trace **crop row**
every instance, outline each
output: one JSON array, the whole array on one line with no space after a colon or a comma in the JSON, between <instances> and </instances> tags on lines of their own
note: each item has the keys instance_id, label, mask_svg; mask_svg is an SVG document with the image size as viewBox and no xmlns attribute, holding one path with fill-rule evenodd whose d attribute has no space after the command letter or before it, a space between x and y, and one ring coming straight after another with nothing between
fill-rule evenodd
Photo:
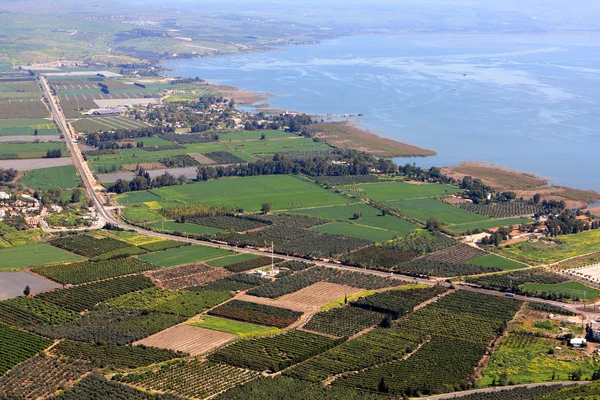
<instances>
[{"instance_id":1,"label":"crop row","mask_svg":"<svg viewBox=\"0 0 600 400\"><path fill-rule=\"evenodd\" d=\"M227 300L232 296L230 292L223 291L219 292L211 291L189 291L191 292L179 291L173 292L154 287L145 290L129 293L104 303L110 307L132 310L138 310L153 311L190 317L194 316Z\"/></svg>"},{"instance_id":2,"label":"crop row","mask_svg":"<svg viewBox=\"0 0 600 400\"><path fill-rule=\"evenodd\" d=\"M527 302L527 308L532 310L561 315L571 316L575 316L575 313L564 308L554 306L550 304L537 302Z\"/></svg>"},{"instance_id":3,"label":"crop row","mask_svg":"<svg viewBox=\"0 0 600 400\"><path fill-rule=\"evenodd\" d=\"M78 284L91 282L126 275L133 274L158 268L152 264L140 260L136 258L125 258L94 262L85 261L63 265L52 265L37 267L31 269L36 273L63 284Z\"/></svg>"},{"instance_id":4,"label":"crop row","mask_svg":"<svg viewBox=\"0 0 600 400\"><path fill-rule=\"evenodd\" d=\"M217 362L222 362L239 367L262 371L268 370L274 372L280 371L292 365L324 352L340 343L340 341L323 336L295 330L284 334L268 337L238 341L210 355L209 360Z\"/></svg>"},{"instance_id":5,"label":"crop row","mask_svg":"<svg viewBox=\"0 0 600 400\"><path fill-rule=\"evenodd\" d=\"M0 378L0 395L20 397L32 399L41 398L45 398L51 395L60 388L69 384L80 378L84 374L91 371L92 367L90 363L50 357L36 356L17 366Z\"/></svg>"},{"instance_id":6,"label":"crop row","mask_svg":"<svg viewBox=\"0 0 600 400\"><path fill-rule=\"evenodd\" d=\"M240 291L247 290L271 281L256 275L242 273L239 274L235 274L219 280L211 282L197 289L205 290L228 291Z\"/></svg>"},{"instance_id":7,"label":"crop row","mask_svg":"<svg viewBox=\"0 0 600 400\"><path fill-rule=\"evenodd\" d=\"M239 262L225 266L226 269L232 272L237 273L246 271L262 267L268 265L272 263L278 263L284 260L277 258L273 259L270 257L265 256L261 256L256 258L244 261Z\"/></svg>"},{"instance_id":8,"label":"crop row","mask_svg":"<svg viewBox=\"0 0 600 400\"><path fill-rule=\"evenodd\" d=\"M482 204L464 203L459 205L460 208L470 212L494 218L505 218L519 216L525 216L543 212L544 208L539 204L532 204L525 202L515 201L513 202L496 203L486 204Z\"/></svg>"},{"instance_id":9,"label":"crop row","mask_svg":"<svg viewBox=\"0 0 600 400\"><path fill-rule=\"evenodd\" d=\"M251 290L248 293L255 296L272 298L276 298L299 290L321 281L341 284L364 289L380 289L395 286L399 286L403 284L402 282L392 279L351 271L322 267L314 267L299 272L289 276L284 277Z\"/></svg>"},{"instance_id":10,"label":"crop row","mask_svg":"<svg viewBox=\"0 0 600 400\"><path fill-rule=\"evenodd\" d=\"M145 388L167 392L187 397L200 398L205 398L236 386L241 385L257 377L259 373L223 364L212 363L198 358L176 361L162 366L158 369L149 369L143 372L130 374L123 376L115 376L114 379Z\"/></svg>"},{"instance_id":11,"label":"crop row","mask_svg":"<svg viewBox=\"0 0 600 400\"><path fill-rule=\"evenodd\" d=\"M472 275L490 272L500 271L500 268L490 267L484 267L461 262L456 262L442 261L429 259L429 257L422 257L406 263L399 264L395 270L400 273L412 276L425 276L450 277L464 275Z\"/></svg>"},{"instance_id":12,"label":"crop row","mask_svg":"<svg viewBox=\"0 0 600 400\"><path fill-rule=\"evenodd\" d=\"M312 331L324 333L340 337L350 336L367 328L381 323L385 317L384 313L369 310L357 307L347 306L332 309L313 315L307 324L304 325L304 328Z\"/></svg>"},{"instance_id":13,"label":"crop row","mask_svg":"<svg viewBox=\"0 0 600 400\"><path fill-rule=\"evenodd\" d=\"M209 311L209 314L241 321L246 322L254 323L267 326L272 326L280 328L284 328L290 325L300 318L303 313L278 307L241 301L239 300L233 300L224 304Z\"/></svg>"},{"instance_id":14,"label":"crop row","mask_svg":"<svg viewBox=\"0 0 600 400\"><path fill-rule=\"evenodd\" d=\"M187 354L166 349L161 349L152 347L138 346L121 346L106 344L77 342L66 339L52 349L52 353L60 357L68 357L75 360L80 360L91 363L97 368L110 368L114 369L137 368L170 360L176 358L184 357Z\"/></svg>"},{"instance_id":15,"label":"crop row","mask_svg":"<svg viewBox=\"0 0 600 400\"><path fill-rule=\"evenodd\" d=\"M362 297L352 302L352 306L363 308L369 310L391 315L393 319L397 319L403 315L412 311L418 305L447 291L447 288L440 286L413 289L405 290L394 290L376 293L365 297Z\"/></svg>"},{"instance_id":16,"label":"crop row","mask_svg":"<svg viewBox=\"0 0 600 400\"><path fill-rule=\"evenodd\" d=\"M176 290L201 286L216 280L224 278L230 275L230 272L222 268L214 268L201 263L194 263L160 270L149 273L152 279L161 282L161 286L171 290Z\"/></svg>"},{"instance_id":17,"label":"crop row","mask_svg":"<svg viewBox=\"0 0 600 400\"><path fill-rule=\"evenodd\" d=\"M388 247L370 246L350 253L345 259L343 263L350 265L369 268L381 267L386 268L391 268L396 266L400 263L407 262L417 257L420 254L413 252L409 252Z\"/></svg>"},{"instance_id":18,"label":"crop row","mask_svg":"<svg viewBox=\"0 0 600 400\"><path fill-rule=\"evenodd\" d=\"M52 326L46 325L37 327L33 330L42 335L53 338L68 338L72 340L94 343L104 343L118 345L128 344L159 332L184 321L187 318L176 315L143 311L134 311L114 309L92 312L73 322L58 326Z\"/></svg>"},{"instance_id":19,"label":"crop row","mask_svg":"<svg viewBox=\"0 0 600 400\"><path fill-rule=\"evenodd\" d=\"M210 153L203 154L207 157L212 160L217 164L225 164L242 163L246 163L246 160L243 159L228 152L222 151L218 151Z\"/></svg>"},{"instance_id":20,"label":"crop row","mask_svg":"<svg viewBox=\"0 0 600 400\"><path fill-rule=\"evenodd\" d=\"M477 258L484 256L487 253L476 247L471 246L462 243L455 246L444 249L427 256L428 260L435 261L447 262L456 263L466 263Z\"/></svg>"},{"instance_id":21,"label":"crop row","mask_svg":"<svg viewBox=\"0 0 600 400\"><path fill-rule=\"evenodd\" d=\"M374 175L345 175L343 176L322 176L313 178L316 182L322 185L329 186L333 186L352 185L364 183L373 183L378 181L378 178Z\"/></svg>"},{"instance_id":22,"label":"crop row","mask_svg":"<svg viewBox=\"0 0 600 400\"><path fill-rule=\"evenodd\" d=\"M79 318L79 314L73 311L62 308L56 305L34 297L18 297L0 302L0 322L16 326L24 329L28 329L34 326L45 324L56 325L70 322Z\"/></svg>"},{"instance_id":23,"label":"crop row","mask_svg":"<svg viewBox=\"0 0 600 400\"><path fill-rule=\"evenodd\" d=\"M161 240L163 241L154 242L146 244L140 245L139 247L150 252L162 251L164 250L190 245L187 243L174 240Z\"/></svg>"},{"instance_id":24,"label":"crop row","mask_svg":"<svg viewBox=\"0 0 600 400\"><path fill-rule=\"evenodd\" d=\"M530 270L516 271L504 274L499 274L470 278L466 279L470 282L481 286L484 288L503 291L508 291L521 294L529 294L525 291L521 290L520 286L526 283L547 284L559 284L569 280L561 275L550 272L543 269L528 269Z\"/></svg>"},{"instance_id":25,"label":"crop row","mask_svg":"<svg viewBox=\"0 0 600 400\"><path fill-rule=\"evenodd\" d=\"M427 254L436 252L455 245L458 243L456 240L440 234L428 235L412 234L408 236L402 237L389 244L385 245L399 250L410 252L414 252L422 254Z\"/></svg>"},{"instance_id":26,"label":"crop row","mask_svg":"<svg viewBox=\"0 0 600 400\"><path fill-rule=\"evenodd\" d=\"M41 293L37 297L43 300L74 311L79 312L93 308L97 304L128 293L145 289L153 286L151 281L146 277L139 275L125 277L112 279L83 285L65 289Z\"/></svg>"},{"instance_id":27,"label":"crop row","mask_svg":"<svg viewBox=\"0 0 600 400\"><path fill-rule=\"evenodd\" d=\"M124 248L131 247L131 245L127 243L111 238L107 238L97 239L85 234L78 235L71 235L57 238L49 242L51 245L88 257L96 257L108 252Z\"/></svg>"},{"instance_id":28,"label":"crop row","mask_svg":"<svg viewBox=\"0 0 600 400\"><path fill-rule=\"evenodd\" d=\"M28 359L51 345L51 341L36 335L20 331L0 323L0 355L0 375L2 375L14 366Z\"/></svg>"},{"instance_id":29,"label":"crop row","mask_svg":"<svg viewBox=\"0 0 600 400\"><path fill-rule=\"evenodd\" d=\"M402 358L416 349L421 341L419 335L405 332L394 328L390 329L376 328L376 329L325 352L318 357L306 361L285 372L284 375L315 382L323 381L330 377L346 372L359 370Z\"/></svg>"}]
</instances>

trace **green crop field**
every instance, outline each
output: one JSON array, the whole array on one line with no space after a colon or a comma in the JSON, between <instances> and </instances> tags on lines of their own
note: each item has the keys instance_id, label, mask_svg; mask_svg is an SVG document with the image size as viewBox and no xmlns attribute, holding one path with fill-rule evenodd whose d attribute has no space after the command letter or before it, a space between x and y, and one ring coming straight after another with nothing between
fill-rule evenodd
<instances>
[{"instance_id":1,"label":"green crop field","mask_svg":"<svg viewBox=\"0 0 600 400\"><path fill-rule=\"evenodd\" d=\"M386 204L397 208L407 215L419 221L426 222L429 218L434 217L439 221L445 224L451 224L474 223L484 221L489 221L488 217L483 216L465 211L459 208L437 200L429 198L416 199L397 201L391 201Z\"/></svg>"},{"instance_id":2,"label":"green crop field","mask_svg":"<svg viewBox=\"0 0 600 400\"><path fill-rule=\"evenodd\" d=\"M57 248L45 243L31 243L26 245L0 249L0 270L6 270L22 268L33 266L70 261L77 261L85 258L74 254L61 249Z\"/></svg>"},{"instance_id":3,"label":"green crop field","mask_svg":"<svg viewBox=\"0 0 600 400\"><path fill-rule=\"evenodd\" d=\"M21 183L32 189L41 190L47 190L56 187L66 189L78 187L80 183L80 178L77 174L74 166L68 165L69 166L52 167L27 171L23 177L18 181Z\"/></svg>"},{"instance_id":4,"label":"green crop field","mask_svg":"<svg viewBox=\"0 0 600 400\"><path fill-rule=\"evenodd\" d=\"M483 230L487 230L493 228L501 227L518 225L528 223L532 220L525 218L506 218L504 219L498 219L484 220L475 222L452 225L448 229L458 234L464 234L468 231L478 229Z\"/></svg>"},{"instance_id":5,"label":"green crop field","mask_svg":"<svg viewBox=\"0 0 600 400\"><path fill-rule=\"evenodd\" d=\"M281 329L273 327L267 327L221 318L205 315L201 320L189 323L189 325L225 332L237 335L243 338L245 338L274 335L281 333Z\"/></svg>"},{"instance_id":6,"label":"green crop field","mask_svg":"<svg viewBox=\"0 0 600 400\"><path fill-rule=\"evenodd\" d=\"M46 156L48 150L62 150L63 156L68 155L65 144L61 142L20 143L8 143L2 143L0 146L0 158L28 159L33 158L42 158Z\"/></svg>"},{"instance_id":7,"label":"green crop field","mask_svg":"<svg viewBox=\"0 0 600 400\"><path fill-rule=\"evenodd\" d=\"M253 259L260 257L252 254L235 254L212 260L206 263L209 265L217 267L222 267L230 265L236 263Z\"/></svg>"},{"instance_id":8,"label":"green crop field","mask_svg":"<svg viewBox=\"0 0 600 400\"><path fill-rule=\"evenodd\" d=\"M38 129L38 135L58 135L58 131L53 121L41 118L36 118L32 119L0 119L0 136L25 135L33 135L35 130Z\"/></svg>"},{"instance_id":9,"label":"green crop field","mask_svg":"<svg viewBox=\"0 0 600 400\"><path fill-rule=\"evenodd\" d=\"M333 222L328 224L315 227L310 230L318 232L366 239L378 242L382 242L390 240L399 235L395 232L356 224L341 222Z\"/></svg>"},{"instance_id":10,"label":"green crop field","mask_svg":"<svg viewBox=\"0 0 600 400\"><path fill-rule=\"evenodd\" d=\"M168 267L185 264L209 260L232 254L231 251L216 248L201 246L185 246L187 247L176 248L164 251L144 255L139 257L140 259L162 267Z\"/></svg>"},{"instance_id":11,"label":"green crop field","mask_svg":"<svg viewBox=\"0 0 600 400\"><path fill-rule=\"evenodd\" d=\"M164 222L157 222L152 225L154 229L168 231L172 232L179 231L185 234L214 234L226 231L221 229L192 224L183 223L179 223L174 221L166 221ZM147 219L153 219L152 217Z\"/></svg>"},{"instance_id":12,"label":"green crop field","mask_svg":"<svg viewBox=\"0 0 600 400\"><path fill-rule=\"evenodd\" d=\"M520 269L528 267L528 265L524 264L492 254L486 254L486 255L470 261L469 264L485 267L495 267L500 268L504 270L513 270Z\"/></svg>"},{"instance_id":13,"label":"green crop field","mask_svg":"<svg viewBox=\"0 0 600 400\"><path fill-rule=\"evenodd\" d=\"M261 136L264 134L267 139L276 138L282 138L297 137L297 134L276 130L261 130L259 131L228 131L218 132L220 141L224 141L233 140L237 141L242 140L260 140Z\"/></svg>"},{"instance_id":14,"label":"green crop field","mask_svg":"<svg viewBox=\"0 0 600 400\"><path fill-rule=\"evenodd\" d=\"M587 300L591 300L600 297L600 291L598 290L582 284L578 282L569 281L564 283L556 284L544 284L528 283L521 285L521 289L529 291L533 291L539 294L543 292L548 294L553 293L557 295L563 294L573 298L577 297L581 299L586 298Z\"/></svg>"},{"instance_id":15,"label":"green crop field","mask_svg":"<svg viewBox=\"0 0 600 400\"><path fill-rule=\"evenodd\" d=\"M439 184L413 184L402 182L381 182L346 186L347 190L357 189L359 193L363 193L363 197L367 197L371 199L379 201L402 200L429 197L441 196L462 191L454 186Z\"/></svg>"},{"instance_id":16,"label":"green crop field","mask_svg":"<svg viewBox=\"0 0 600 400\"><path fill-rule=\"evenodd\" d=\"M268 154L273 154L279 152L302 151L327 150L331 149L331 146L323 142L315 142L311 139L305 138L290 138L292 139L283 138L283 139L260 141L230 142L229 145L232 150L238 151L250 154L255 154L259 155Z\"/></svg>"},{"instance_id":17,"label":"green crop field","mask_svg":"<svg viewBox=\"0 0 600 400\"><path fill-rule=\"evenodd\" d=\"M285 175L271 175L264 176L237 178L229 178L162 188L151 191L161 198L152 200L163 206L193 204L202 204L234 207L238 206L247 211L260 211L262 203L269 202L273 210L326 205L339 205L349 202L346 198L338 194L325 190L314 184L293 176ZM126 193L117 199L121 205L147 202L149 197L145 192Z\"/></svg>"},{"instance_id":18,"label":"green crop field","mask_svg":"<svg viewBox=\"0 0 600 400\"><path fill-rule=\"evenodd\" d=\"M368 228L364 229L349 228L345 235L370 239L364 235L373 232L379 239L373 238L373 240L388 240L396 236L403 236L409 234L419 228L419 226L409 221L388 214L383 216L380 210L366 204L359 203L347 205L293 210L292 213L308 215L321 218L337 221L343 221ZM347 224L332 224L314 229L322 232L334 233L328 230L346 229ZM362 214L359 219L354 220L354 212L359 212ZM356 232L356 236L349 232Z\"/></svg>"},{"instance_id":19,"label":"green crop field","mask_svg":"<svg viewBox=\"0 0 600 400\"><path fill-rule=\"evenodd\" d=\"M548 240L533 242L523 242L502 248L502 253L512 258L532 263L537 263L552 264L570 258L594 252L600 251L600 230L591 230L580 233L569 235L562 235L552 240Z\"/></svg>"}]
</instances>

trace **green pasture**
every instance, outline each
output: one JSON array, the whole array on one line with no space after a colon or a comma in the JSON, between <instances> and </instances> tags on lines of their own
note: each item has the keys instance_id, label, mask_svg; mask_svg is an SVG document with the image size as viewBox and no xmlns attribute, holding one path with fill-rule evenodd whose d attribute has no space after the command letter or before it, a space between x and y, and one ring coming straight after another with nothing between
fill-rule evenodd
<instances>
[{"instance_id":1,"label":"green pasture","mask_svg":"<svg viewBox=\"0 0 600 400\"><path fill-rule=\"evenodd\" d=\"M57 248L45 243L32 243L21 246L0 249L0 270L8 270L55 263L82 260L84 258L64 250Z\"/></svg>"},{"instance_id":2,"label":"green pasture","mask_svg":"<svg viewBox=\"0 0 600 400\"><path fill-rule=\"evenodd\" d=\"M331 146L323 142L315 142L311 139L298 137L297 138L257 141L232 142L228 144L232 150L254 155L258 155L273 154L279 152L302 151L327 150L331 149Z\"/></svg>"},{"instance_id":3,"label":"green pasture","mask_svg":"<svg viewBox=\"0 0 600 400\"><path fill-rule=\"evenodd\" d=\"M273 211L295 208L328 205L338 205L348 203L347 199L340 195L321 188L315 184L291 175L269 175L263 176L236 178L228 178L168 187L153 190L152 192L161 199L152 199L162 206L168 206L192 204L201 204L234 207L238 206L247 211L260 211L262 203L269 202ZM118 202L123 205L146 202L149 196L143 192L127 193L118 197Z\"/></svg>"},{"instance_id":4,"label":"green pasture","mask_svg":"<svg viewBox=\"0 0 600 400\"><path fill-rule=\"evenodd\" d=\"M80 178L77 174L74 165L69 165L65 166L53 167L27 171L23 177L18 181L31 189L40 190L46 190L58 187L65 189L69 189L78 187L80 183Z\"/></svg>"},{"instance_id":5,"label":"green pasture","mask_svg":"<svg viewBox=\"0 0 600 400\"><path fill-rule=\"evenodd\" d=\"M315 227L310 230L318 232L366 239L378 242L382 242L390 240L399 235L395 232L376 228L349 223L341 222L333 222L328 224Z\"/></svg>"},{"instance_id":6,"label":"green pasture","mask_svg":"<svg viewBox=\"0 0 600 400\"><path fill-rule=\"evenodd\" d=\"M217 248L201 246L186 246L184 247L176 248L154 253L147 254L139 257L141 259L161 267L168 267L209 260L233 254L233 252Z\"/></svg>"},{"instance_id":7,"label":"green pasture","mask_svg":"<svg viewBox=\"0 0 600 400\"><path fill-rule=\"evenodd\" d=\"M203 315L199 321L190 322L187 324L194 326L234 334L243 338L274 335L282 332L281 329L277 328L260 326L248 323L205 315Z\"/></svg>"},{"instance_id":8,"label":"green pasture","mask_svg":"<svg viewBox=\"0 0 600 400\"><path fill-rule=\"evenodd\" d=\"M23 159L38 158L42 158L46 156L48 150L61 150L63 155L64 156L68 155L65 144L61 142L29 143L1 143L0 148L0 159L13 158Z\"/></svg>"},{"instance_id":9,"label":"green pasture","mask_svg":"<svg viewBox=\"0 0 600 400\"><path fill-rule=\"evenodd\" d=\"M381 201L401 200L414 199L426 197L435 197L460 192L461 190L453 186L441 184L414 184L403 182L379 182L377 183L372 183L344 186L347 191L360 193L362 197L366 197L374 200Z\"/></svg>"},{"instance_id":10,"label":"green pasture","mask_svg":"<svg viewBox=\"0 0 600 400\"><path fill-rule=\"evenodd\" d=\"M217 132L219 136L219 141L240 140L259 140L263 134L267 139L276 138L284 138L297 137L297 135L293 133L276 130L261 130L257 131L221 131Z\"/></svg>"},{"instance_id":11,"label":"green pasture","mask_svg":"<svg viewBox=\"0 0 600 400\"><path fill-rule=\"evenodd\" d=\"M396 201L391 201L387 202L388 205L397 208L407 215L423 223L432 217L445 224L457 224L474 223L484 221L489 221L488 217L483 216L465 211L444 202L429 198L416 199Z\"/></svg>"},{"instance_id":12,"label":"green pasture","mask_svg":"<svg viewBox=\"0 0 600 400\"><path fill-rule=\"evenodd\" d=\"M501 250L504 255L530 263L535 263L552 264L570 258L600 251L600 230L591 230L575 234L564 235L551 239L539 240L535 242L522 242L503 247Z\"/></svg>"},{"instance_id":13,"label":"green pasture","mask_svg":"<svg viewBox=\"0 0 600 400\"><path fill-rule=\"evenodd\" d=\"M59 134L55 124L50 120L41 118L33 119L0 119L0 136L29 135L33 135L36 129L38 130L38 135L57 135Z\"/></svg>"},{"instance_id":14,"label":"green pasture","mask_svg":"<svg viewBox=\"0 0 600 400\"><path fill-rule=\"evenodd\" d=\"M507 271L520 269L528 267L528 265L524 264L508 259L499 256L494 254L486 254L486 255L470 261L469 264L485 267L493 267L500 268Z\"/></svg>"},{"instance_id":15,"label":"green pasture","mask_svg":"<svg viewBox=\"0 0 600 400\"><path fill-rule=\"evenodd\" d=\"M571 281L558 284L547 284L527 283L520 286L522 290L532 291L540 294L544 292L548 294L553 293L559 296L562 295L572 298L577 297L581 299L586 298L587 300L591 300L600 297L600 291L598 290L574 281Z\"/></svg>"},{"instance_id":16,"label":"green pasture","mask_svg":"<svg viewBox=\"0 0 600 400\"><path fill-rule=\"evenodd\" d=\"M216 267L223 267L240 262L251 260L260 257L252 254L235 254L212 260L207 262L207 264Z\"/></svg>"}]
</instances>

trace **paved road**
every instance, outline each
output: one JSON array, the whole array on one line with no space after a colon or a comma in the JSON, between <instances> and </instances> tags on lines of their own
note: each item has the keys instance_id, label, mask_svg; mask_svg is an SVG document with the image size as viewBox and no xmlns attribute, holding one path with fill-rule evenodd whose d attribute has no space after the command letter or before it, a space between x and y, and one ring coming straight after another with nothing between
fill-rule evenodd
<instances>
[{"instance_id":1,"label":"paved road","mask_svg":"<svg viewBox=\"0 0 600 400\"><path fill-rule=\"evenodd\" d=\"M514 385L509 387L500 387L480 389L473 390L461 392L457 392L431 396L410 398L412 399L427 400L431 400L450 399L459 398L470 395L476 393L480 393L501 392L504 390L509 390L515 388L521 387L532 388L538 387L551 386L560 384L565 386L580 385L591 383L588 381L579 381L575 382L571 381L564 382L551 382L531 384Z\"/></svg>"}]
</instances>

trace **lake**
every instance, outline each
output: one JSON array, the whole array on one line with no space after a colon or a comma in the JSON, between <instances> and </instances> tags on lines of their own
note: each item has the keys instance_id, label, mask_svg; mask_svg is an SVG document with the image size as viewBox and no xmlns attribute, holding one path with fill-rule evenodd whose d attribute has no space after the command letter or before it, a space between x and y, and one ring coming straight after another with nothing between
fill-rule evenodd
<instances>
[{"instance_id":1,"label":"lake","mask_svg":"<svg viewBox=\"0 0 600 400\"><path fill-rule=\"evenodd\" d=\"M267 101L272 107L322 115L328 114L363 113L359 125L380 135L436 151L438 156L415 159L396 159L398 163L413 162L423 167L453 165L463 161L483 161L538 174L552 180L553 184L600 190L600 175L597 171L600 143L600 36L586 35L415 35L411 36L367 36L347 37L309 46L291 47L272 52L219 57L196 60L171 60L164 63L170 75L199 77L213 82L235 86L245 90L276 94Z\"/></svg>"}]
</instances>

